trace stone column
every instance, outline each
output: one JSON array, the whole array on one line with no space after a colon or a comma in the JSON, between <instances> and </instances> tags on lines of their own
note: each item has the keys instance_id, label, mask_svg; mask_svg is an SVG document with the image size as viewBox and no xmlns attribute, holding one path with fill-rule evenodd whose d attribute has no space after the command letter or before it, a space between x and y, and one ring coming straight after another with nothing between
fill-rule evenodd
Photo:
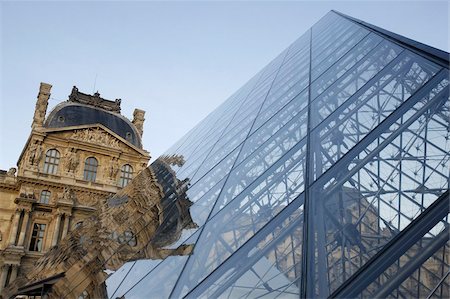
<instances>
[{"instance_id":1,"label":"stone column","mask_svg":"<svg viewBox=\"0 0 450 299\"><path fill-rule=\"evenodd\" d=\"M24 210L24 218L23 218L21 230L19 235L18 246L23 246L24 244L25 237L27 228L28 226L29 216L31 212L30 210Z\"/></svg>"},{"instance_id":2,"label":"stone column","mask_svg":"<svg viewBox=\"0 0 450 299\"><path fill-rule=\"evenodd\" d=\"M9 243L11 244L9 245L15 245L15 242L18 230L18 226L20 218L21 211L20 210L16 210L12 223L12 225Z\"/></svg>"},{"instance_id":3,"label":"stone column","mask_svg":"<svg viewBox=\"0 0 450 299\"><path fill-rule=\"evenodd\" d=\"M16 264L10 266L12 267L9 283L10 284L16 279L18 271L19 265L14 265Z\"/></svg>"},{"instance_id":4,"label":"stone column","mask_svg":"<svg viewBox=\"0 0 450 299\"><path fill-rule=\"evenodd\" d=\"M65 216L64 225L62 233L62 238L60 239L64 239L66 236L68 232L69 228L69 224L70 216L71 216L70 214L66 214Z\"/></svg>"},{"instance_id":5,"label":"stone column","mask_svg":"<svg viewBox=\"0 0 450 299\"><path fill-rule=\"evenodd\" d=\"M0 293L4 288L6 283L7 275L9 267L9 264L5 264L1 267L0 282Z\"/></svg>"},{"instance_id":6,"label":"stone column","mask_svg":"<svg viewBox=\"0 0 450 299\"><path fill-rule=\"evenodd\" d=\"M57 244L59 233L61 221L61 213L58 213L57 215L55 227L52 242L52 246L55 246Z\"/></svg>"}]
</instances>

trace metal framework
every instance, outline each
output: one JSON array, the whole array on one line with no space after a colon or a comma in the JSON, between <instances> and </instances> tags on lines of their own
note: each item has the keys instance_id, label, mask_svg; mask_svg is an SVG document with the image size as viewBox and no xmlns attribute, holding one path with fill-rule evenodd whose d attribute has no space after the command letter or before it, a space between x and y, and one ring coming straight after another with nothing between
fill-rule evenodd
<instances>
[{"instance_id":1,"label":"metal framework","mask_svg":"<svg viewBox=\"0 0 450 299\"><path fill-rule=\"evenodd\" d=\"M183 155L187 163L175 169L178 179L191 182L186 194L193 203L191 215L200 228L185 231L177 243L196 244L191 256L173 256L161 261L137 261L129 263L110 277L107 283L110 297L141 298L273 298L378 297L403 298L450 297L448 231L450 164L450 115L448 54L339 13L331 11L170 149L165 154Z\"/></svg>"}]
</instances>

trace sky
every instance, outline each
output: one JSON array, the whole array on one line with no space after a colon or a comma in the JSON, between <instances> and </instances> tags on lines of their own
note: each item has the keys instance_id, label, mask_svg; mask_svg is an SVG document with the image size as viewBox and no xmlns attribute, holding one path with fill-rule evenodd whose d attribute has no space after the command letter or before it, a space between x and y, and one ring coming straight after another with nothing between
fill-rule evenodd
<instances>
[{"instance_id":1,"label":"sky","mask_svg":"<svg viewBox=\"0 0 450 299\"><path fill-rule=\"evenodd\" d=\"M114 1L45 1L0 1L0 170L14 167L30 133L36 98L41 81L53 85L47 113L57 104L67 99L74 84L81 92L90 93L97 91L106 99L122 98L122 114L131 119L134 108L146 110L143 144L154 160L179 139L297 38L329 11L333 9L448 52L449 48L449 3L445 1L288 1L167 1L163 2L145 1L134 2Z\"/></svg>"}]
</instances>

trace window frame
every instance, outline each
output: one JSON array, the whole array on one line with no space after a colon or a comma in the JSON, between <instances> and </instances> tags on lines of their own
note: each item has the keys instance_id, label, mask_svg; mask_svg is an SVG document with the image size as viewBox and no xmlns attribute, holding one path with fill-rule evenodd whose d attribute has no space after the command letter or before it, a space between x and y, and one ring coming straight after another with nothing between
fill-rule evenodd
<instances>
[{"instance_id":1,"label":"window frame","mask_svg":"<svg viewBox=\"0 0 450 299\"><path fill-rule=\"evenodd\" d=\"M39 203L44 204L49 204L52 194L53 193L49 190L46 189L41 191L39 199ZM47 199L43 201L43 198ZM44 192L46 193L44 196Z\"/></svg>"},{"instance_id":2,"label":"window frame","mask_svg":"<svg viewBox=\"0 0 450 299\"><path fill-rule=\"evenodd\" d=\"M97 159L93 156L90 156L85 159L83 175L83 179L86 181L93 182L97 181L96 180L98 169L99 164ZM95 163L90 163L93 161L95 161Z\"/></svg>"},{"instance_id":3,"label":"window frame","mask_svg":"<svg viewBox=\"0 0 450 299\"><path fill-rule=\"evenodd\" d=\"M133 167L129 164L128 163L123 165L122 166L120 170L119 185L119 187L123 188L129 184L129 183L133 178L134 171Z\"/></svg>"},{"instance_id":4,"label":"window frame","mask_svg":"<svg viewBox=\"0 0 450 299\"><path fill-rule=\"evenodd\" d=\"M37 252L42 252L46 249L44 247L45 245L46 237L46 233L48 225L47 223L38 222L34 222L32 227L29 245L28 247L28 251ZM41 245L39 249L39 243L36 241L41 241ZM38 235L38 234L42 232L42 236ZM42 226L44 226L43 228L42 230ZM37 228L35 227L38 226Z\"/></svg>"},{"instance_id":5,"label":"window frame","mask_svg":"<svg viewBox=\"0 0 450 299\"><path fill-rule=\"evenodd\" d=\"M60 161L61 157L60 152L55 148L51 148L46 151L43 168L43 172L47 174L51 174L53 175L57 174Z\"/></svg>"}]
</instances>

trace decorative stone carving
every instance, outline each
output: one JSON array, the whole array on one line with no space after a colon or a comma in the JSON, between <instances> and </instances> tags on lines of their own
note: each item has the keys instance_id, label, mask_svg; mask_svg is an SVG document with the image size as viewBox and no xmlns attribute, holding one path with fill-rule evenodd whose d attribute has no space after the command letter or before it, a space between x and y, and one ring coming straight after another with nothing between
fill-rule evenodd
<instances>
[{"instance_id":1,"label":"decorative stone carving","mask_svg":"<svg viewBox=\"0 0 450 299\"><path fill-rule=\"evenodd\" d=\"M78 153L77 153L75 149L71 148L69 148L66 150L65 157L65 170L70 173L75 173L76 170L80 162L80 158Z\"/></svg>"},{"instance_id":2,"label":"decorative stone carving","mask_svg":"<svg viewBox=\"0 0 450 299\"><path fill-rule=\"evenodd\" d=\"M27 160L30 166L37 166L39 163L41 159L43 154L42 147L39 141L34 141L36 142L32 143L30 147L28 152L28 156Z\"/></svg>"},{"instance_id":3,"label":"decorative stone carving","mask_svg":"<svg viewBox=\"0 0 450 299\"><path fill-rule=\"evenodd\" d=\"M80 192L79 194L78 192L76 199L77 199L77 203L84 206L94 206L97 204L98 196L98 195L93 193L87 192Z\"/></svg>"},{"instance_id":4,"label":"decorative stone carving","mask_svg":"<svg viewBox=\"0 0 450 299\"><path fill-rule=\"evenodd\" d=\"M69 101L76 102L97 107L101 108L105 110L113 112L120 113L121 109L120 104L121 106L121 99L117 99L114 101L107 100L103 98L102 99L97 91L94 95L91 95L80 92L76 86L73 86L72 92L69 96Z\"/></svg>"},{"instance_id":5,"label":"decorative stone carving","mask_svg":"<svg viewBox=\"0 0 450 299\"><path fill-rule=\"evenodd\" d=\"M64 187L64 191L58 195L58 202L65 202L74 204L76 201L76 196L74 191L69 187Z\"/></svg>"},{"instance_id":6,"label":"decorative stone carving","mask_svg":"<svg viewBox=\"0 0 450 299\"><path fill-rule=\"evenodd\" d=\"M112 148L120 149L119 141L109 134L98 128L94 129L88 128L90 129L76 130L69 139L77 140L90 143L101 145Z\"/></svg>"},{"instance_id":7,"label":"decorative stone carving","mask_svg":"<svg viewBox=\"0 0 450 299\"><path fill-rule=\"evenodd\" d=\"M36 190L29 186L22 186L20 190L19 195L21 198L36 199Z\"/></svg>"},{"instance_id":8,"label":"decorative stone carving","mask_svg":"<svg viewBox=\"0 0 450 299\"><path fill-rule=\"evenodd\" d=\"M7 171L7 175L10 176L15 176L17 169L13 167L11 168Z\"/></svg>"},{"instance_id":9,"label":"decorative stone carving","mask_svg":"<svg viewBox=\"0 0 450 299\"><path fill-rule=\"evenodd\" d=\"M140 136L142 137L143 133L143 127L145 119L144 117L145 115L145 111L140 109L135 109L133 115L133 119L132 123L134 124Z\"/></svg>"},{"instance_id":10,"label":"decorative stone carving","mask_svg":"<svg viewBox=\"0 0 450 299\"><path fill-rule=\"evenodd\" d=\"M38 127L42 127L44 121L50 95L51 85L46 83L41 83L40 85L40 89L38 94L36 103L35 112L33 119L32 128Z\"/></svg>"},{"instance_id":11,"label":"decorative stone carving","mask_svg":"<svg viewBox=\"0 0 450 299\"><path fill-rule=\"evenodd\" d=\"M29 206L20 206L16 209L20 211L24 211L24 213L30 213L32 210L33 209Z\"/></svg>"},{"instance_id":12,"label":"decorative stone carving","mask_svg":"<svg viewBox=\"0 0 450 299\"><path fill-rule=\"evenodd\" d=\"M173 194L165 194L151 166L144 170L129 184L110 199L90 217L84 220L82 225L69 232L66 237L56 246L52 247L35 265L34 269L18 279L9 287L8 294L13 294L18 287L64 272L64 276L54 284L49 298L59 298L69 290L73 290L74 299L87 288L94 289L100 289L107 277L104 270L116 270L126 262L138 259L162 259L174 255L188 255L192 253L193 245L189 244L180 245L176 248L167 248L181 237L182 229L197 227L190 216L189 207L193 204L187 198L184 184L174 177L171 181L177 198L173 198ZM162 163L157 170L160 175L165 178L173 173L167 169L167 163ZM44 278L41 273L46 273Z\"/></svg>"},{"instance_id":13,"label":"decorative stone carving","mask_svg":"<svg viewBox=\"0 0 450 299\"><path fill-rule=\"evenodd\" d=\"M116 180L118 172L119 172L120 168L119 161L118 163L118 158L112 158L111 162L110 163L105 165L104 168L104 172L106 177L111 180L114 181Z\"/></svg>"}]
</instances>

